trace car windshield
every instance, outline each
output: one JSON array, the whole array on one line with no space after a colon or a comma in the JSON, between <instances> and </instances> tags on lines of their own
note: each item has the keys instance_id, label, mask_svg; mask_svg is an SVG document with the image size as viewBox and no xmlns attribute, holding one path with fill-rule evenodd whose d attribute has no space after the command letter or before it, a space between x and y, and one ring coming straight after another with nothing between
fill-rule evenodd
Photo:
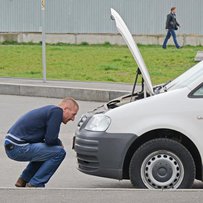
<instances>
[{"instance_id":1,"label":"car windshield","mask_svg":"<svg viewBox=\"0 0 203 203\"><path fill-rule=\"evenodd\" d=\"M166 90L171 90L176 89L183 88L189 85L190 84L191 84L198 79L203 76L203 61L197 64L193 67L187 71L185 72L174 80L167 84L165 87Z\"/></svg>"}]
</instances>

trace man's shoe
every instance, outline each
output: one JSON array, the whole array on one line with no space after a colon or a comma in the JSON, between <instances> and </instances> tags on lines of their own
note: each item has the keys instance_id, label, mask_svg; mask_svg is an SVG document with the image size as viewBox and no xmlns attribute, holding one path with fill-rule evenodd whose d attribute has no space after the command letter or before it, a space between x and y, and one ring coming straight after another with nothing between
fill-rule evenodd
<instances>
[{"instance_id":1,"label":"man's shoe","mask_svg":"<svg viewBox=\"0 0 203 203\"><path fill-rule=\"evenodd\" d=\"M15 184L16 187L25 187L27 182L21 178L18 178L17 182Z\"/></svg>"},{"instance_id":2,"label":"man's shoe","mask_svg":"<svg viewBox=\"0 0 203 203\"><path fill-rule=\"evenodd\" d=\"M26 183L26 186L24 187L34 188L37 187L30 184L31 183Z\"/></svg>"}]
</instances>

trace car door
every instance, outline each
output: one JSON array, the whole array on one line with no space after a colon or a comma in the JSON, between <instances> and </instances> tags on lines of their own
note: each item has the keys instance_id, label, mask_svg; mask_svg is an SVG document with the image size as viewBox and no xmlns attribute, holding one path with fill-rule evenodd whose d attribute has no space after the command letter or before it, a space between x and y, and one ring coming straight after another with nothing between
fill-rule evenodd
<instances>
[{"instance_id":1,"label":"car door","mask_svg":"<svg viewBox=\"0 0 203 203\"><path fill-rule=\"evenodd\" d=\"M199 84L194 90L192 90L188 96L189 102L188 110L191 118L191 128L193 128L193 132L197 142L200 147L201 151L201 155L203 156L203 83ZM188 127L189 129L189 126Z\"/></svg>"}]
</instances>

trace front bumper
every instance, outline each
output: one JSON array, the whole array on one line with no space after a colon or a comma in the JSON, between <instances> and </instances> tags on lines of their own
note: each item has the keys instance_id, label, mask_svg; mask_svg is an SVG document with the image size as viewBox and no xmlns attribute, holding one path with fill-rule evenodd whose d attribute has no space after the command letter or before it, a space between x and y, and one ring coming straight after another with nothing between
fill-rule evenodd
<instances>
[{"instance_id":1,"label":"front bumper","mask_svg":"<svg viewBox=\"0 0 203 203\"><path fill-rule=\"evenodd\" d=\"M76 134L73 145L75 152L76 150L78 163L78 168L81 172L92 175L111 178L118 179L122 179L123 175L123 165L125 157L131 143L135 140L137 136L133 134L122 134L116 133L112 134L104 132L94 132L83 129L77 131Z\"/></svg>"}]
</instances>

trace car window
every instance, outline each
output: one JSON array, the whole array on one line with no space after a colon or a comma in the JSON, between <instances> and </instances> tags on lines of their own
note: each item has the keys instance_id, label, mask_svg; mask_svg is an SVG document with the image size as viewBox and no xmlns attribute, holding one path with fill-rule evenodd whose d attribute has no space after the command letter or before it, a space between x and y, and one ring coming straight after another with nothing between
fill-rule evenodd
<instances>
[{"instance_id":1,"label":"car window","mask_svg":"<svg viewBox=\"0 0 203 203\"><path fill-rule=\"evenodd\" d=\"M194 90L192 92L190 95L190 97L202 97L203 99L203 84L200 85L202 86L200 86Z\"/></svg>"},{"instance_id":2,"label":"car window","mask_svg":"<svg viewBox=\"0 0 203 203\"><path fill-rule=\"evenodd\" d=\"M192 68L187 71L178 77L166 86L167 89L177 89L185 87L199 79L201 76L202 78L203 72L203 61L197 64Z\"/></svg>"}]
</instances>

